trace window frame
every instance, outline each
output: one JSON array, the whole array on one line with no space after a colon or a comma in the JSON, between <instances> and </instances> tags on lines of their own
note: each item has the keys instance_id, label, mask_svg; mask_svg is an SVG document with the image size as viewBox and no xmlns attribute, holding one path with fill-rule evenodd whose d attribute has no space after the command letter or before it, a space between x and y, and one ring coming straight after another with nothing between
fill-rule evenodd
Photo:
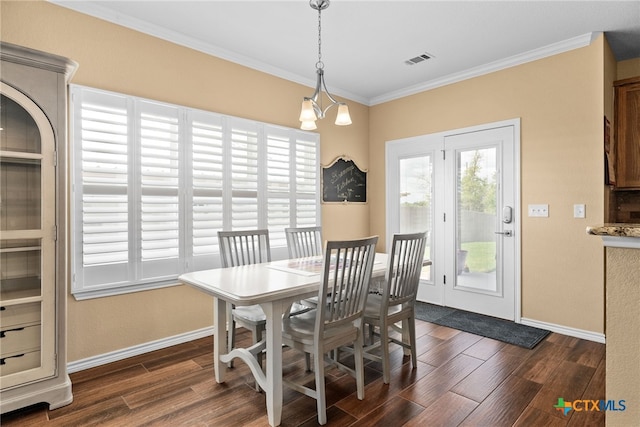
<instances>
[{"instance_id":1,"label":"window frame","mask_svg":"<svg viewBox=\"0 0 640 427\"><path fill-rule=\"evenodd\" d=\"M108 296L178 285L177 277L186 272L220 267L216 233L220 230L266 228L270 229L272 260L283 259L288 256L284 227L321 225L320 180L320 134L300 130L79 85L70 85L70 140L73 146L71 164L72 181L71 192L71 258L72 275L71 292L77 300ZM126 122L126 142L112 148L117 152L126 151L126 174L119 170L119 187L104 177L97 177L95 185L90 185L95 166L88 173L83 168L84 139L83 114L88 104L101 105L112 103L118 107L118 118ZM98 262L94 265L84 264L85 238L94 237L89 232L85 237L84 226L91 209L101 214L100 205L91 205L91 195L107 194L101 201L111 202L108 195L126 194L126 204L108 208L126 216L126 243L118 242L120 247L126 246L126 259L111 264ZM156 216L154 226L166 234L172 234L171 227L177 223L178 256L143 261L142 257L143 245L157 245L169 252L174 249L160 233L155 234L156 241L143 243L146 225L142 215L149 216L156 206L168 214ZM157 118L161 131L154 135L166 153L152 151L143 164L143 135L142 116L153 112L159 114L147 126L153 126ZM143 204L143 197L169 196L178 194L177 203ZM238 169L248 178L244 187L238 188ZM269 167L275 161L279 166L279 177L269 172ZM242 152L242 135L246 135L246 157L239 156ZM166 179L157 171L155 161L168 172ZM143 182L146 173L154 174L160 178ZM164 119L171 116L176 119L175 125ZM305 175L298 190L301 169ZM240 216L246 217L246 221L238 222Z\"/></svg>"}]
</instances>

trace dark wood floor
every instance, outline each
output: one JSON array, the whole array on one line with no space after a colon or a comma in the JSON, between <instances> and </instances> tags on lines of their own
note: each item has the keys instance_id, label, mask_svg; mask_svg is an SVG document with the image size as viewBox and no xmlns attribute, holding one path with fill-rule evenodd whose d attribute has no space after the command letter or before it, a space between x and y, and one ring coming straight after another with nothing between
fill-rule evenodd
<instances>
[{"instance_id":1,"label":"dark wood floor","mask_svg":"<svg viewBox=\"0 0 640 427\"><path fill-rule=\"evenodd\" d=\"M426 322L418 321L418 369L412 370L408 359L396 345L392 355L392 379L390 385L383 385L380 364L370 361L366 366L365 400L356 400L354 378L333 369L327 371L328 426L339 426L604 426L604 412L571 412L565 417L553 407L561 396L565 401L604 399L605 369L605 345L552 333L532 351ZM74 403L50 412L44 404L2 415L2 426L81 426L96 425L119 426L267 426L264 394L256 392L249 369L240 361L228 375L226 384L217 384L213 378L212 341L209 337L72 374ZM285 388L282 426L317 425L315 401ZM284 358L286 377L313 377L304 371L304 360L293 350L285 350ZM246 342L250 336L238 334Z\"/></svg>"}]
</instances>

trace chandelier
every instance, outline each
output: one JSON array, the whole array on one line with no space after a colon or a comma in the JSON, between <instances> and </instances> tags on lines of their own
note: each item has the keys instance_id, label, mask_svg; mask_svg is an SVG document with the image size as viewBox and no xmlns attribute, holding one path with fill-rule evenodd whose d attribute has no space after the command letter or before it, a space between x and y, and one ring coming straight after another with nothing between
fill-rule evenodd
<instances>
[{"instance_id":1,"label":"chandelier","mask_svg":"<svg viewBox=\"0 0 640 427\"><path fill-rule=\"evenodd\" d=\"M316 70L317 78L315 91L311 97L304 97L299 119L301 122L301 129L306 130L313 130L317 128L316 123L316 119L323 119L327 111L332 107L338 105L338 110L335 124L343 126L352 124L348 108L346 103L336 101L327 89L324 79L324 63L322 62L321 43L321 11L329 7L330 0L310 0L309 5L314 9L318 11L318 60L316 64ZM330 102L324 109L322 103L322 89Z\"/></svg>"}]
</instances>

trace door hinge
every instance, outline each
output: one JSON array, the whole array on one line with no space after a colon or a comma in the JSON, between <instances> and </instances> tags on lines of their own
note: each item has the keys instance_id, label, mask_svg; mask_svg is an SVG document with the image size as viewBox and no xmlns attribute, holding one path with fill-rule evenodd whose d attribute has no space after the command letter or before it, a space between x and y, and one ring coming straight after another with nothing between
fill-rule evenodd
<instances>
[{"instance_id":1,"label":"door hinge","mask_svg":"<svg viewBox=\"0 0 640 427\"><path fill-rule=\"evenodd\" d=\"M443 275L443 284L446 284L446 275Z\"/></svg>"},{"instance_id":2,"label":"door hinge","mask_svg":"<svg viewBox=\"0 0 640 427\"><path fill-rule=\"evenodd\" d=\"M443 213L443 222L446 222L446 213Z\"/></svg>"},{"instance_id":3,"label":"door hinge","mask_svg":"<svg viewBox=\"0 0 640 427\"><path fill-rule=\"evenodd\" d=\"M441 150L442 154L442 159L445 160L446 160L446 152L445 150Z\"/></svg>"},{"instance_id":4,"label":"door hinge","mask_svg":"<svg viewBox=\"0 0 640 427\"><path fill-rule=\"evenodd\" d=\"M57 241L58 235L57 231L57 227L55 224L53 227L53 240L56 241Z\"/></svg>"},{"instance_id":5,"label":"door hinge","mask_svg":"<svg viewBox=\"0 0 640 427\"><path fill-rule=\"evenodd\" d=\"M53 154L53 167L56 168L57 166L57 151L54 151Z\"/></svg>"}]
</instances>

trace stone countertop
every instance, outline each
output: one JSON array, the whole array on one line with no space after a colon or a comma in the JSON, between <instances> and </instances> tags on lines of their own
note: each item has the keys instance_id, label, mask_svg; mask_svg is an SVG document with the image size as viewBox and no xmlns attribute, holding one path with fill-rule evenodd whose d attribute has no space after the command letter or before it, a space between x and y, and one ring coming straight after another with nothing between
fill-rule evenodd
<instances>
[{"instance_id":1,"label":"stone countertop","mask_svg":"<svg viewBox=\"0 0 640 427\"><path fill-rule=\"evenodd\" d=\"M608 223L595 226L588 226L586 230L587 234L600 236L623 237L631 237L640 238L640 224L628 223Z\"/></svg>"}]
</instances>

